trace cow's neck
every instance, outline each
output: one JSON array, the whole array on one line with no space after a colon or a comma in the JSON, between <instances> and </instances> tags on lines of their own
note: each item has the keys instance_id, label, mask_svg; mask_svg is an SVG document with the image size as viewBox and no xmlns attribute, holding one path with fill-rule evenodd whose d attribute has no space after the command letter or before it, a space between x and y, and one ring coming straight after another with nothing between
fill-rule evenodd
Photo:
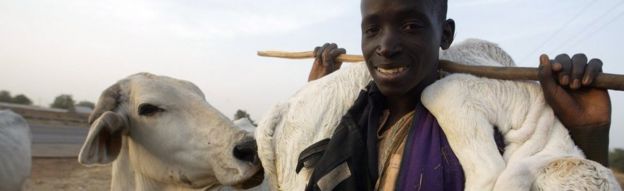
<instances>
[{"instance_id":1,"label":"cow's neck","mask_svg":"<svg viewBox=\"0 0 624 191\"><path fill-rule=\"evenodd\" d=\"M164 183L150 178L137 173L135 175L135 179L136 185L134 190L147 191L153 191L157 190L164 191L194 191L207 190L207 188L203 188L195 189L182 186L178 185Z\"/></svg>"},{"instance_id":2,"label":"cow's neck","mask_svg":"<svg viewBox=\"0 0 624 191\"><path fill-rule=\"evenodd\" d=\"M127 136L122 136L122 144L120 152L116 160L113 162L112 171L111 190L135 190L135 177L134 172L129 160L128 149Z\"/></svg>"},{"instance_id":3,"label":"cow's neck","mask_svg":"<svg viewBox=\"0 0 624 191\"><path fill-rule=\"evenodd\" d=\"M135 190L139 191L143 190L147 191L156 190L170 190L183 191L202 190L206 190L207 188L195 189L188 188L177 185L167 184L150 178L139 173L135 172L129 157L128 150L129 152L128 143L128 136L123 135L122 138L122 147L117 159L113 162L112 171L111 190ZM211 188L215 186L212 186L208 188Z\"/></svg>"}]
</instances>

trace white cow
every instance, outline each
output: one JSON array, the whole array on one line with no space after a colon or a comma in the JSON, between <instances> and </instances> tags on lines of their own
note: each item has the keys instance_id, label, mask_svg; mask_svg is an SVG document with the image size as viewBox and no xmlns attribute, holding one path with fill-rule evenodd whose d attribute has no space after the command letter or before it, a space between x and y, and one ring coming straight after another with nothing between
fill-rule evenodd
<instances>
[{"instance_id":1,"label":"white cow","mask_svg":"<svg viewBox=\"0 0 624 191\"><path fill-rule=\"evenodd\" d=\"M190 82L144 73L139 73L121 80L107 89L102 93L94 111L89 119L91 127L78 158L79 162L87 166L113 163L111 190L195 190L222 189L220 185L238 185L249 179L261 169L255 151L255 142L251 134L237 127L224 115L207 103L201 90Z\"/></svg>"},{"instance_id":2,"label":"white cow","mask_svg":"<svg viewBox=\"0 0 624 191\"><path fill-rule=\"evenodd\" d=\"M0 110L0 190L5 191L14 191L21 190L23 183L31 175L31 135L29 126L23 117L8 110Z\"/></svg>"},{"instance_id":3,"label":"white cow","mask_svg":"<svg viewBox=\"0 0 624 191\"><path fill-rule=\"evenodd\" d=\"M594 162L585 159L582 153L572 142L567 131L555 117L551 110L544 102L541 90L535 82L519 82L485 79L463 74L453 74L435 83L426 89L421 100L438 120L458 157L466 174L466 190L584 190L619 190L610 170ZM294 173L300 152L312 144L331 136L339 121L353 103L359 91L367 85L371 78L364 64L357 64L307 84L286 102L277 105L260 121L256 134L259 155L272 190L304 190L313 169L304 168L299 174ZM511 57L496 45L488 42L477 40L469 40L445 51L441 51L440 58L473 65L515 66ZM494 125L504 134L506 146L504 157L500 156L493 138Z\"/></svg>"}]
</instances>

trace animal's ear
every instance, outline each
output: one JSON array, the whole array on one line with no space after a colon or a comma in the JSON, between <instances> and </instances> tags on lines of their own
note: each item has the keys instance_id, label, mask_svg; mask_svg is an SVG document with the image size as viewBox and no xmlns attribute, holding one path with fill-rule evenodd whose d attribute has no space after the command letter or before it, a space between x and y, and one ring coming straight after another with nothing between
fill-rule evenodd
<instances>
[{"instance_id":1,"label":"animal's ear","mask_svg":"<svg viewBox=\"0 0 624 191\"><path fill-rule=\"evenodd\" d=\"M108 164L115 160L120 152L122 144L122 135L129 125L125 117L117 113L109 111L106 111L96 120L92 123L86 139L80 151L78 158L79 163L86 165Z\"/></svg>"},{"instance_id":2,"label":"animal's ear","mask_svg":"<svg viewBox=\"0 0 624 191\"><path fill-rule=\"evenodd\" d=\"M97 104L96 105L93 111L89 117L88 122L89 124L93 124L95 120L99 118L104 112L109 111L113 111L119 105L121 94L120 82L118 82L104 90L101 94Z\"/></svg>"}]
</instances>

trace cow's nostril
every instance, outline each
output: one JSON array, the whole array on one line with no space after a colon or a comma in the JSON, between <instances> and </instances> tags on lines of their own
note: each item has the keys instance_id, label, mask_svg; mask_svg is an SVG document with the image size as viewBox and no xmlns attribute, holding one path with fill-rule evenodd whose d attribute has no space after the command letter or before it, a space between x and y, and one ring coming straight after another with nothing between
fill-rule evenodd
<instances>
[{"instance_id":1,"label":"cow's nostril","mask_svg":"<svg viewBox=\"0 0 624 191\"><path fill-rule=\"evenodd\" d=\"M234 157L240 160L249 162L254 163L258 162L257 149L256 141L254 140L248 140L250 141L245 141L235 146L233 152Z\"/></svg>"}]
</instances>

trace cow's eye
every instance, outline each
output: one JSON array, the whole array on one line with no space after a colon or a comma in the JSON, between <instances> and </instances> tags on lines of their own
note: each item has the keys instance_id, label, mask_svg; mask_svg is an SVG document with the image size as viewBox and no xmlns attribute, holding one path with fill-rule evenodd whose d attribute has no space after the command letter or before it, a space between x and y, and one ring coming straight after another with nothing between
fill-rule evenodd
<instances>
[{"instance_id":1,"label":"cow's eye","mask_svg":"<svg viewBox=\"0 0 624 191\"><path fill-rule=\"evenodd\" d=\"M151 116L159 112L161 112L165 111L165 110L154 105L145 103L143 104L141 104L138 109L139 115L144 116Z\"/></svg>"}]
</instances>

